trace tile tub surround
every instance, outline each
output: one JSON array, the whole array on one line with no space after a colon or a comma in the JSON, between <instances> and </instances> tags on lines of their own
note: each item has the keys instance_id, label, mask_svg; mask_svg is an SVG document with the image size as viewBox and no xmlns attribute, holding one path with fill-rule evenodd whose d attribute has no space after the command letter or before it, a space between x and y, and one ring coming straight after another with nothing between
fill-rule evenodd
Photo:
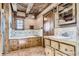
<instances>
[{"instance_id":1,"label":"tile tub surround","mask_svg":"<svg viewBox=\"0 0 79 59\"><path fill-rule=\"evenodd\" d=\"M18 50L10 52L9 53L4 55L5 56L45 56L44 48L40 46L36 47L34 47L23 49Z\"/></svg>"},{"instance_id":2,"label":"tile tub surround","mask_svg":"<svg viewBox=\"0 0 79 59\"><path fill-rule=\"evenodd\" d=\"M64 28L55 28L54 35L55 33L54 37L58 36L63 37L70 37L70 39L74 40L72 39L77 39L77 27L68 27ZM60 39L60 38L59 37L59 39Z\"/></svg>"},{"instance_id":3,"label":"tile tub surround","mask_svg":"<svg viewBox=\"0 0 79 59\"><path fill-rule=\"evenodd\" d=\"M43 36L43 34L42 29L37 29L39 30L12 30L11 34L10 32L11 36L10 34L9 39L14 39L15 38L16 39L25 38L33 36Z\"/></svg>"}]
</instances>

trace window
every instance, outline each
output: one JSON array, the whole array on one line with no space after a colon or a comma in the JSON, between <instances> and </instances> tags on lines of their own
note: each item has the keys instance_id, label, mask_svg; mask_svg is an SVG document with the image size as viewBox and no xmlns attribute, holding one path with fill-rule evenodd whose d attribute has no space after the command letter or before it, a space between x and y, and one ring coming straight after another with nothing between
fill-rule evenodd
<instances>
[{"instance_id":1,"label":"window","mask_svg":"<svg viewBox=\"0 0 79 59\"><path fill-rule=\"evenodd\" d=\"M23 30L24 28L24 21L22 20L16 20L16 29L18 29Z\"/></svg>"}]
</instances>

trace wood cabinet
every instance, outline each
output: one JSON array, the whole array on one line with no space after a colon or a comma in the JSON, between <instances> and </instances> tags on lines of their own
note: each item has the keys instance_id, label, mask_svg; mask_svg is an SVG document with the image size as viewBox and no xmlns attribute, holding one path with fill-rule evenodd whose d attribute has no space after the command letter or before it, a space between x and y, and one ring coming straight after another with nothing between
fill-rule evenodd
<instances>
[{"instance_id":1,"label":"wood cabinet","mask_svg":"<svg viewBox=\"0 0 79 59\"><path fill-rule=\"evenodd\" d=\"M19 41L18 43L18 40L10 40L10 50L14 50L13 51L18 49L19 46L18 45Z\"/></svg>"},{"instance_id":2,"label":"wood cabinet","mask_svg":"<svg viewBox=\"0 0 79 59\"><path fill-rule=\"evenodd\" d=\"M55 49L53 48L51 48L51 56L55 56Z\"/></svg>"},{"instance_id":3,"label":"wood cabinet","mask_svg":"<svg viewBox=\"0 0 79 59\"><path fill-rule=\"evenodd\" d=\"M59 42L53 41L51 41L51 47L56 48L54 49L59 49Z\"/></svg>"},{"instance_id":4,"label":"wood cabinet","mask_svg":"<svg viewBox=\"0 0 79 59\"><path fill-rule=\"evenodd\" d=\"M53 48L49 47L51 46L46 46L45 48L45 52L46 56L54 56L55 54L53 53L55 53Z\"/></svg>"},{"instance_id":5,"label":"wood cabinet","mask_svg":"<svg viewBox=\"0 0 79 59\"><path fill-rule=\"evenodd\" d=\"M29 38L28 40L28 44L30 47L37 46L41 46L42 44L41 38L39 37L37 38Z\"/></svg>"},{"instance_id":6,"label":"wood cabinet","mask_svg":"<svg viewBox=\"0 0 79 59\"><path fill-rule=\"evenodd\" d=\"M55 56L69 56L59 51L55 50Z\"/></svg>"},{"instance_id":7,"label":"wood cabinet","mask_svg":"<svg viewBox=\"0 0 79 59\"><path fill-rule=\"evenodd\" d=\"M42 38L40 37L32 37L34 38L21 39L20 40L14 39L10 40L10 50L14 50L27 48L37 46L42 46Z\"/></svg>"},{"instance_id":8,"label":"wood cabinet","mask_svg":"<svg viewBox=\"0 0 79 59\"><path fill-rule=\"evenodd\" d=\"M26 48L25 43L26 45L26 40L18 40L19 42L19 49L21 49Z\"/></svg>"},{"instance_id":9,"label":"wood cabinet","mask_svg":"<svg viewBox=\"0 0 79 59\"><path fill-rule=\"evenodd\" d=\"M75 48L75 45L72 45L64 42L56 41L55 40L47 39L46 37L44 41L45 41L45 52L46 54L48 56L48 55L51 55L51 56L75 56L76 55L76 48ZM51 42L51 43L50 43ZM49 45L50 44L50 45Z\"/></svg>"},{"instance_id":10,"label":"wood cabinet","mask_svg":"<svg viewBox=\"0 0 79 59\"><path fill-rule=\"evenodd\" d=\"M52 50L51 52L51 47L47 46L46 45L45 52L46 56L51 56Z\"/></svg>"},{"instance_id":11,"label":"wood cabinet","mask_svg":"<svg viewBox=\"0 0 79 59\"><path fill-rule=\"evenodd\" d=\"M45 41L45 45L49 45L50 47L50 40L48 39L43 40Z\"/></svg>"}]
</instances>

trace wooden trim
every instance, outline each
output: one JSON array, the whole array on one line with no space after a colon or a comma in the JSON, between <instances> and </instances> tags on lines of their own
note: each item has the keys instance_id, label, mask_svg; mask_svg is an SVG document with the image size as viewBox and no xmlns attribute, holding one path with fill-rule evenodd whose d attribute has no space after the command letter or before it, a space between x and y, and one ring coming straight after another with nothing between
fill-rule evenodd
<instances>
[{"instance_id":1,"label":"wooden trim","mask_svg":"<svg viewBox=\"0 0 79 59\"><path fill-rule=\"evenodd\" d=\"M27 13L25 11L17 10L18 12L22 12Z\"/></svg>"},{"instance_id":2,"label":"wooden trim","mask_svg":"<svg viewBox=\"0 0 79 59\"><path fill-rule=\"evenodd\" d=\"M49 3L38 15L43 12L46 8L50 6L52 3Z\"/></svg>"},{"instance_id":3,"label":"wooden trim","mask_svg":"<svg viewBox=\"0 0 79 59\"><path fill-rule=\"evenodd\" d=\"M48 16L49 14L51 14L52 19L50 20L50 25L52 20L53 21L54 27L55 28L55 19L53 19L53 15L54 15L54 18L55 18L55 15L52 10L47 12L47 13L43 15L43 34L44 34L44 23L45 21L44 21L44 17ZM44 35L51 36L51 35L54 35L54 29L51 31L51 28L50 31L49 30L50 34L47 33L47 34ZM51 32L53 32L51 33Z\"/></svg>"},{"instance_id":4,"label":"wooden trim","mask_svg":"<svg viewBox=\"0 0 79 59\"><path fill-rule=\"evenodd\" d=\"M21 16L14 16L17 18L21 18L25 19L25 17Z\"/></svg>"},{"instance_id":5,"label":"wooden trim","mask_svg":"<svg viewBox=\"0 0 79 59\"><path fill-rule=\"evenodd\" d=\"M43 47L45 47L44 35L44 28L43 31ZM44 27L44 16L43 18L43 29Z\"/></svg>"},{"instance_id":6,"label":"wooden trim","mask_svg":"<svg viewBox=\"0 0 79 59\"><path fill-rule=\"evenodd\" d=\"M13 9L12 3L10 3L11 8L12 12L14 12Z\"/></svg>"},{"instance_id":7,"label":"wooden trim","mask_svg":"<svg viewBox=\"0 0 79 59\"><path fill-rule=\"evenodd\" d=\"M71 56L57 49L54 49L68 56Z\"/></svg>"},{"instance_id":8,"label":"wooden trim","mask_svg":"<svg viewBox=\"0 0 79 59\"><path fill-rule=\"evenodd\" d=\"M4 9L4 3L2 3L2 9Z\"/></svg>"},{"instance_id":9,"label":"wooden trim","mask_svg":"<svg viewBox=\"0 0 79 59\"><path fill-rule=\"evenodd\" d=\"M43 16L43 17L51 11L52 11L53 7L52 9L46 12Z\"/></svg>"}]
</instances>

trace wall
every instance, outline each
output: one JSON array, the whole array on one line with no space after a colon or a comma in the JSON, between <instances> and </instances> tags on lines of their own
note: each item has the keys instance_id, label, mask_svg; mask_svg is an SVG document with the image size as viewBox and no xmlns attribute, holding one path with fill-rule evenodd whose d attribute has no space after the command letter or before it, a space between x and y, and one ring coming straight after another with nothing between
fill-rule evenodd
<instances>
[{"instance_id":1,"label":"wall","mask_svg":"<svg viewBox=\"0 0 79 59\"><path fill-rule=\"evenodd\" d=\"M46 8L43 12L38 15L37 20L38 25L39 23L38 28L42 28L43 26L43 15L49 11L53 9L53 7L57 5L58 4L54 4L52 3L51 5Z\"/></svg>"},{"instance_id":2,"label":"wall","mask_svg":"<svg viewBox=\"0 0 79 59\"><path fill-rule=\"evenodd\" d=\"M77 52L76 52L79 56L79 3L77 3Z\"/></svg>"},{"instance_id":3,"label":"wall","mask_svg":"<svg viewBox=\"0 0 79 59\"><path fill-rule=\"evenodd\" d=\"M39 25L37 26L42 27L43 21L43 15L49 11L53 9L53 7L54 7L58 4L54 3L56 4L52 4L48 7L41 13L38 15L37 22ZM59 28L70 27L76 27L76 24L65 25L61 26L58 25L58 12L56 12L55 15L55 28Z\"/></svg>"},{"instance_id":4,"label":"wall","mask_svg":"<svg viewBox=\"0 0 79 59\"><path fill-rule=\"evenodd\" d=\"M29 29L30 24L31 25L34 25L34 29L38 29L37 26L37 20L35 19L27 18L25 19L24 20L24 28L25 30Z\"/></svg>"},{"instance_id":5,"label":"wall","mask_svg":"<svg viewBox=\"0 0 79 59\"><path fill-rule=\"evenodd\" d=\"M0 5L0 54L1 56L1 52L2 42L1 37L2 39L1 30L1 2Z\"/></svg>"},{"instance_id":6,"label":"wall","mask_svg":"<svg viewBox=\"0 0 79 59\"><path fill-rule=\"evenodd\" d=\"M43 28L43 15L40 15L37 19L37 28L39 29Z\"/></svg>"}]
</instances>

